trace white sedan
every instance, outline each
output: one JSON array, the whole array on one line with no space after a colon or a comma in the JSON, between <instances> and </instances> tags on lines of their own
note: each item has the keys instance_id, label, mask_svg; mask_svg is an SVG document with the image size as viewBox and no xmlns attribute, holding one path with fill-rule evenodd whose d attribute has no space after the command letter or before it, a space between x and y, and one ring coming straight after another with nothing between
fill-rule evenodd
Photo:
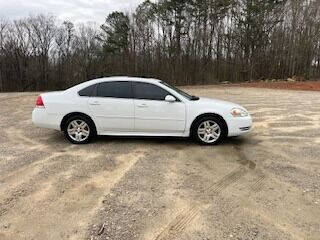
<instances>
[{"instance_id":1,"label":"white sedan","mask_svg":"<svg viewBox=\"0 0 320 240\"><path fill-rule=\"evenodd\" d=\"M226 137L237 136L250 132L252 125L252 119L247 110L236 104L219 100L192 96L160 80L152 79L124 77L110 77L87 81L64 91L45 93L40 95L37 99L35 108L32 114L32 121L36 126L51 129L55 129L64 132L66 137L71 143L78 144L88 143L95 135L132 136L163 136L192 137L202 144L216 144Z\"/></svg>"}]
</instances>

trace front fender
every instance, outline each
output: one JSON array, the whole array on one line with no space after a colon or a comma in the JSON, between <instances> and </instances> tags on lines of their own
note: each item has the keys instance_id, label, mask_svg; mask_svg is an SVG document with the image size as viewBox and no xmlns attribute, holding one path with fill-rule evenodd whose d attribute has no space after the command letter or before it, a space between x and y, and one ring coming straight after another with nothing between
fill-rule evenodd
<instances>
[{"instance_id":1,"label":"front fender","mask_svg":"<svg viewBox=\"0 0 320 240\"><path fill-rule=\"evenodd\" d=\"M192 126L193 124L199 117L207 115L216 115L222 118L224 121L226 125L226 126L228 130L228 123L226 118L225 117L227 114L227 112L222 110L217 110L215 111L211 109L202 109L201 111L197 110L198 111L191 111L187 113L188 119L187 117L186 126L187 133L186 134L190 135Z\"/></svg>"}]
</instances>

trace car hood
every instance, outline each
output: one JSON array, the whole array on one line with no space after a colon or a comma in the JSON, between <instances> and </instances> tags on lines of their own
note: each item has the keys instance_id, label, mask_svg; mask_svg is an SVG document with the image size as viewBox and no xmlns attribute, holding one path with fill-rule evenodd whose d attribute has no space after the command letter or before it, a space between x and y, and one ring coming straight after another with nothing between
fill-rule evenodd
<instances>
[{"instance_id":1,"label":"car hood","mask_svg":"<svg viewBox=\"0 0 320 240\"><path fill-rule=\"evenodd\" d=\"M237 107L244 108L239 105L234 103L222 100L208 98L202 97L198 100L198 103L203 104L208 104L212 105L210 104L220 105L221 107L225 106L227 108L232 108Z\"/></svg>"},{"instance_id":2,"label":"car hood","mask_svg":"<svg viewBox=\"0 0 320 240\"><path fill-rule=\"evenodd\" d=\"M228 113L231 109L236 108L240 108L246 111L247 111L245 108L237 104L231 102L215 99L214 99L202 97L199 100L194 102L194 104L201 105L202 107L209 108L213 108L216 110L220 109L221 110L224 112L227 111Z\"/></svg>"}]
</instances>

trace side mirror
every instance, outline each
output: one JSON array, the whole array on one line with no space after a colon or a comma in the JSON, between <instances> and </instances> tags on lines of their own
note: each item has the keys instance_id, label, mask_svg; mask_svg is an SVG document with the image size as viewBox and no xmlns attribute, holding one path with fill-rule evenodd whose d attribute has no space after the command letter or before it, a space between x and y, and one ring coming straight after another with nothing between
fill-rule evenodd
<instances>
[{"instance_id":1,"label":"side mirror","mask_svg":"<svg viewBox=\"0 0 320 240\"><path fill-rule=\"evenodd\" d=\"M176 101L176 98L171 95L167 95L165 98L165 101L168 102L172 103Z\"/></svg>"}]
</instances>

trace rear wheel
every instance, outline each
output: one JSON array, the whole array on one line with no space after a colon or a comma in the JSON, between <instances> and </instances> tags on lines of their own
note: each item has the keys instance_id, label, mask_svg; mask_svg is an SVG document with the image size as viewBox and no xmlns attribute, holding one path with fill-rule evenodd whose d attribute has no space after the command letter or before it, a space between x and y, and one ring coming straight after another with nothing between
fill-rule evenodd
<instances>
[{"instance_id":1,"label":"rear wheel","mask_svg":"<svg viewBox=\"0 0 320 240\"><path fill-rule=\"evenodd\" d=\"M89 142L95 134L95 128L91 120L86 117L82 116L78 115L80 116L73 116L68 119L65 126L64 132L66 137L71 143L76 144L85 144Z\"/></svg>"},{"instance_id":2,"label":"rear wheel","mask_svg":"<svg viewBox=\"0 0 320 240\"><path fill-rule=\"evenodd\" d=\"M206 145L214 145L220 143L223 138L225 138L226 134L226 130L224 125L220 119L216 117L212 116L207 116L209 117L204 117L198 120L194 125L192 132L193 137L200 143Z\"/></svg>"}]
</instances>

